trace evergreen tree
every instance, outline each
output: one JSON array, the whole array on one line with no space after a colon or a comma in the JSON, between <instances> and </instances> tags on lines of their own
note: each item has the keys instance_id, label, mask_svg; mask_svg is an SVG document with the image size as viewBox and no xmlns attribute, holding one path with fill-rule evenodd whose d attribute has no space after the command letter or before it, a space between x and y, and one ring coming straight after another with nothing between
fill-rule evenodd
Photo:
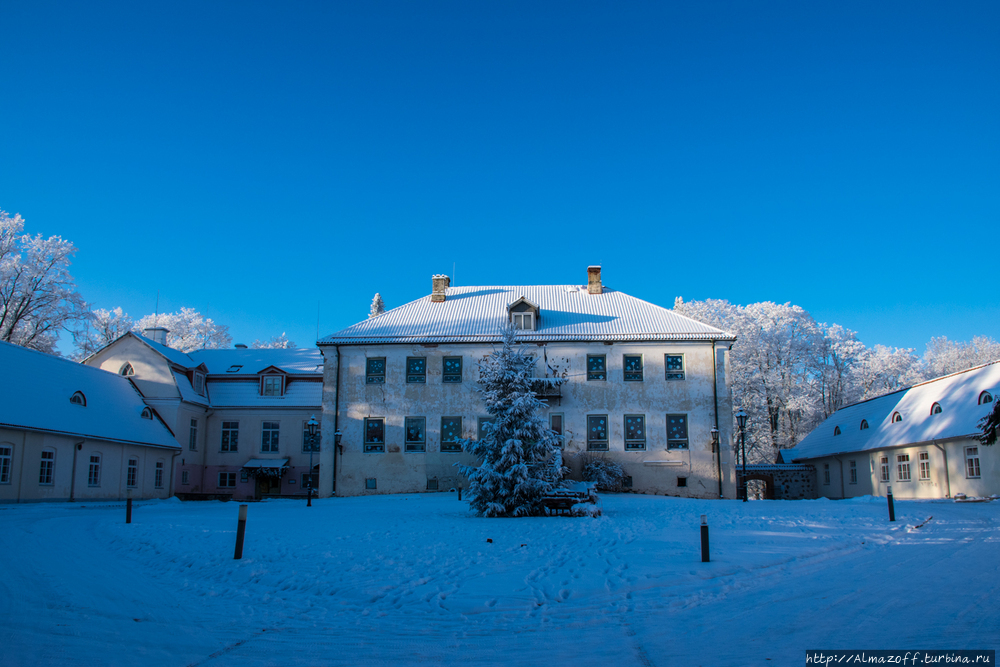
<instances>
[{"instance_id":1,"label":"evergreen tree","mask_svg":"<svg viewBox=\"0 0 1000 667\"><path fill-rule=\"evenodd\" d=\"M372 301L368 318L370 319L379 316L385 312L385 308L384 303L379 293L376 293Z\"/></svg>"},{"instance_id":2,"label":"evergreen tree","mask_svg":"<svg viewBox=\"0 0 1000 667\"><path fill-rule=\"evenodd\" d=\"M537 398L533 388L544 382L561 385L565 380L532 377L536 360L520 348L515 348L516 329L509 325L502 333L503 346L480 363L479 390L485 399L487 412L495 419L484 425L483 438L479 440L465 439L459 441L464 450L476 456L481 462L479 466L461 466L462 473L470 480L470 505L479 515L488 517L537 515L545 513L541 498L560 485L564 470L559 448L559 437L538 412L546 405Z\"/></svg>"}]
</instances>

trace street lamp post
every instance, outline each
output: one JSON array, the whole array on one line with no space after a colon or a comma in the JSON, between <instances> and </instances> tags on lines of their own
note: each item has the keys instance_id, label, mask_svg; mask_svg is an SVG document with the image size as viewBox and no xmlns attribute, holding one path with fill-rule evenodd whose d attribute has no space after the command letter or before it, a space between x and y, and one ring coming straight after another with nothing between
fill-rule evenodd
<instances>
[{"instance_id":1,"label":"street lamp post","mask_svg":"<svg viewBox=\"0 0 1000 667\"><path fill-rule=\"evenodd\" d=\"M748 417L747 413L742 408L735 414L740 433L740 438L742 462L743 501L748 502L748 492L746 476L746 463L745 440L745 428Z\"/></svg>"},{"instance_id":2,"label":"street lamp post","mask_svg":"<svg viewBox=\"0 0 1000 667\"><path fill-rule=\"evenodd\" d=\"M310 444L309 451L309 467L307 497L307 506L311 507L311 500L313 492L313 478L314 474L313 467L313 455L316 448L316 436L319 425L313 414L307 424Z\"/></svg>"}]
</instances>

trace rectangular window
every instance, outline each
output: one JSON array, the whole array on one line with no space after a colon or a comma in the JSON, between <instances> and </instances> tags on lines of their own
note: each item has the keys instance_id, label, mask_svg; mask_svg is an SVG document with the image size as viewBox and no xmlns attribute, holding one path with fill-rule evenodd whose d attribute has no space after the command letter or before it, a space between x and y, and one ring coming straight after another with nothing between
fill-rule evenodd
<instances>
[{"instance_id":1,"label":"rectangular window","mask_svg":"<svg viewBox=\"0 0 1000 667\"><path fill-rule=\"evenodd\" d=\"M593 451L608 451L608 416L606 415L588 415L587 420L588 427L587 438L587 449Z\"/></svg>"},{"instance_id":2,"label":"rectangular window","mask_svg":"<svg viewBox=\"0 0 1000 667\"><path fill-rule=\"evenodd\" d=\"M426 451L426 417L406 417L404 423L405 439L404 437L405 451L410 452L422 452Z\"/></svg>"},{"instance_id":3,"label":"rectangular window","mask_svg":"<svg viewBox=\"0 0 1000 667\"><path fill-rule=\"evenodd\" d=\"M888 457L880 457L880 482L889 482L889 461Z\"/></svg>"},{"instance_id":4,"label":"rectangular window","mask_svg":"<svg viewBox=\"0 0 1000 667\"><path fill-rule=\"evenodd\" d=\"M911 481L909 455L905 454L897 455L897 469L898 481Z\"/></svg>"},{"instance_id":5,"label":"rectangular window","mask_svg":"<svg viewBox=\"0 0 1000 667\"><path fill-rule=\"evenodd\" d=\"M224 421L222 424L221 447L221 451L226 452L234 452L238 451L238 441L239 421Z\"/></svg>"},{"instance_id":6,"label":"rectangular window","mask_svg":"<svg viewBox=\"0 0 1000 667\"><path fill-rule=\"evenodd\" d=\"M197 450L198 419L190 419L189 442L189 450L193 451Z\"/></svg>"},{"instance_id":7,"label":"rectangular window","mask_svg":"<svg viewBox=\"0 0 1000 667\"><path fill-rule=\"evenodd\" d=\"M645 420L644 415L624 415L625 431L625 450L646 450L646 441Z\"/></svg>"},{"instance_id":8,"label":"rectangular window","mask_svg":"<svg viewBox=\"0 0 1000 667\"><path fill-rule=\"evenodd\" d=\"M624 381L643 381L643 360L642 355L623 355L624 377Z\"/></svg>"},{"instance_id":9,"label":"rectangular window","mask_svg":"<svg viewBox=\"0 0 1000 667\"><path fill-rule=\"evenodd\" d=\"M262 396L269 397L278 397L282 396L282 376L266 376L262 378Z\"/></svg>"},{"instance_id":10,"label":"rectangular window","mask_svg":"<svg viewBox=\"0 0 1000 667\"><path fill-rule=\"evenodd\" d=\"M318 488L319 477L318 473L301 473L301 488L308 493L311 490Z\"/></svg>"},{"instance_id":11,"label":"rectangular window","mask_svg":"<svg viewBox=\"0 0 1000 667\"><path fill-rule=\"evenodd\" d=\"M321 427L317 426L315 437L315 442L311 441L309 433L308 422L303 422L303 430L302 451L303 453L316 452L320 452L321 432Z\"/></svg>"},{"instance_id":12,"label":"rectangular window","mask_svg":"<svg viewBox=\"0 0 1000 667\"><path fill-rule=\"evenodd\" d=\"M366 490L377 490L377 478L366 478L365 482L365 486Z\"/></svg>"},{"instance_id":13,"label":"rectangular window","mask_svg":"<svg viewBox=\"0 0 1000 667\"><path fill-rule=\"evenodd\" d=\"M262 452L279 452L279 422L265 421L262 422L261 449Z\"/></svg>"},{"instance_id":14,"label":"rectangular window","mask_svg":"<svg viewBox=\"0 0 1000 667\"><path fill-rule=\"evenodd\" d=\"M920 452L918 456L919 464L919 480L930 480L930 473L929 452Z\"/></svg>"},{"instance_id":15,"label":"rectangular window","mask_svg":"<svg viewBox=\"0 0 1000 667\"><path fill-rule=\"evenodd\" d=\"M384 384L386 371L386 360L383 356L382 358L370 358L366 359L366 384Z\"/></svg>"},{"instance_id":16,"label":"rectangular window","mask_svg":"<svg viewBox=\"0 0 1000 667\"><path fill-rule=\"evenodd\" d=\"M88 486L96 487L100 485L101 459L100 455L91 455L89 460L88 479ZM130 463L134 460L135 459L131 459Z\"/></svg>"},{"instance_id":17,"label":"rectangular window","mask_svg":"<svg viewBox=\"0 0 1000 667\"><path fill-rule=\"evenodd\" d=\"M220 472L218 475L218 488L235 488L236 484L236 472Z\"/></svg>"},{"instance_id":18,"label":"rectangular window","mask_svg":"<svg viewBox=\"0 0 1000 667\"><path fill-rule=\"evenodd\" d=\"M849 460L850 482L852 484L857 484L857 465L855 460Z\"/></svg>"},{"instance_id":19,"label":"rectangular window","mask_svg":"<svg viewBox=\"0 0 1000 667\"><path fill-rule=\"evenodd\" d=\"M189 480L189 471L187 470L183 470L181 476L181 481L182 485L189 485L190 481Z\"/></svg>"},{"instance_id":20,"label":"rectangular window","mask_svg":"<svg viewBox=\"0 0 1000 667\"><path fill-rule=\"evenodd\" d=\"M681 476L677 477L677 487L687 487L687 477L679 477Z\"/></svg>"},{"instance_id":21,"label":"rectangular window","mask_svg":"<svg viewBox=\"0 0 1000 667\"><path fill-rule=\"evenodd\" d=\"M511 314L512 321L516 329L527 330L534 330L534 312L515 312Z\"/></svg>"},{"instance_id":22,"label":"rectangular window","mask_svg":"<svg viewBox=\"0 0 1000 667\"><path fill-rule=\"evenodd\" d=\"M407 366L406 375L406 383L426 383L426 357L408 357L406 362Z\"/></svg>"},{"instance_id":23,"label":"rectangular window","mask_svg":"<svg viewBox=\"0 0 1000 667\"><path fill-rule=\"evenodd\" d=\"M688 427L687 416L684 414L666 414L667 438L667 449L672 450L676 449L681 450L688 450Z\"/></svg>"},{"instance_id":24,"label":"rectangular window","mask_svg":"<svg viewBox=\"0 0 1000 667\"><path fill-rule=\"evenodd\" d=\"M204 395L204 390L205 378L204 374L195 372L193 376L194 381L193 384L193 388L196 393L200 395Z\"/></svg>"},{"instance_id":25,"label":"rectangular window","mask_svg":"<svg viewBox=\"0 0 1000 667\"><path fill-rule=\"evenodd\" d=\"M49 485L53 484L54 461L55 455L55 451L42 451L41 457L39 483L43 485Z\"/></svg>"},{"instance_id":26,"label":"rectangular window","mask_svg":"<svg viewBox=\"0 0 1000 667\"><path fill-rule=\"evenodd\" d=\"M665 380L685 380L684 359L684 355L673 355L667 354L665 357Z\"/></svg>"},{"instance_id":27,"label":"rectangular window","mask_svg":"<svg viewBox=\"0 0 1000 667\"><path fill-rule=\"evenodd\" d=\"M824 485L831 485L830 465L829 463L824 463Z\"/></svg>"},{"instance_id":28,"label":"rectangular window","mask_svg":"<svg viewBox=\"0 0 1000 667\"><path fill-rule=\"evenodd\" d=\"M483 440L487 437L486 428L486 424L495 424L496 418L494 417L479 417L478 419L477 440Z\"/></svg>"},{"instance_id":29,"label":"rectangular window","mask_svg":"<svg viewBox=\"0 0 1000 667\"><path fill-rule=\"evenodd\" d=\"M12 450L12 448L7 446L0 446L0 484L7 484L11 482Z\"/></svg>"},{"instance_id":30,"label":"rectangular window","mask_svg":"<svg viewBox=\"0 0 1000 667\"><path fill-rule=\"evenodd\" d=\"M443 357L443 383L462 383L462 356Z\"/></svg>"},{"instance_id":31,"label":"rectangular window","mask_svg":"<svg viewBox=\"0 0 1000 667\"><path fill-rule=\"evenodd\" d=\"M240 482L245 483L249 482L249 472L246 468L242 468L240 472Z\"/></svg>"},{"instance_id":32,"label":"rectangular window","mask_svg":"<svg viewBox=\"0 0 1000 667\"><path fill-rule=\"evenodd\" d=\"M980 461L978 453L978 447L965 447L966 461L967 478L980 478Z\"/></svg>"},{"instance_id":33,"label":"rectangular window","mask_svg":"<svg viewBox=\"0 0 1000 667\"><path fill-rule=\"evenodd\" d=\"M587 355L587 381L606 381L606 355Z\"/></svg>"},{"instance_id":34,"label":"rectangular window","mask_svg":"<svg viewBox=\"0 0 1000 667\"><path fill-rule=\"evenodd\" d=\"M137 481L138 459L130 458L128 461L126 485L128 487L133 488L137 486ZM94 457L91 457L93 468L93 463Z\"/></svg>"},{"instance_id":35,"label":"rectangular window","mask_svg":"<svg viewBox=\"0 0 1000 667\"><path fill-rule=\"evenodd\" d=\"M368 453L385 451L384 423L384 418L366 418L364 425L364 452Z\"/></svg>"},{"instance_id":36,"label":"rectangular window","mask_svg":"<svg viewBox=\"0 0 1000 667\"><path fill-rule=\"evenodd\" d=\"M426 484L426 491L435 491L439 490L439 480L435 478L434 479L428 478Z\"/></svg>"},{"instance_id":37,"label":"rectangular window","mask_svg":"<svg viewBox=\"0 0 1000 667\"><path fill-rule=\"evenodd\" d=\"M164 463L159 461L155 463L154 480L154 488L160 489L163 488L163 481Z\"/></svg>"},{"instance_id":38,"label":"rectangular window","mask_svg":"<svg viewBox=\"0 0 1000 667\"><path fill-rule=\"evenodd\" d=\"M442 417L441 422L441 452L462 452L461 445L457 442L462 436L462 417Z\"/></svg>"},{"instance_id":39,"label":"rectangular window","mask_svg":"<svg viewBox=\"0 0 1000 667\"><path fill-rule=\"evenodd\" d=\"M561 449L563 445L563 415L559 413L549 415L550 428L557 436L561 436L558 439L558 445Z\"/></svg>"}]
</instances>

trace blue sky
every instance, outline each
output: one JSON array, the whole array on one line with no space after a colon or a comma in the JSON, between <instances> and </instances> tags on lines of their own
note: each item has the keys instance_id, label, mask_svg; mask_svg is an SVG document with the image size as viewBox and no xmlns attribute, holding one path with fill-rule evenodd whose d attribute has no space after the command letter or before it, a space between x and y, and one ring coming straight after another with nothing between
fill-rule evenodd
<instances>
[{"instance_id":1,"label":"blue sky","mask_svg":"<svg viewBox=\"0 0 1000 667\"><path fill-rule=\"evenodd\" d=\"M455 272L456 284L583 284L587 264L602 263L605 284L669 308L675 298L795 302L819 319L855 329L866 343L922 348L931 336L1000 338L994 239L1000 204L1000 3L898 2L643 2L3 3L0 8L5 44L0 66L0 208L24 215L29 231L71 239L80 249L72 268L83 296L97 307L121 307L136 317L153 311L159 290L161 312L191 306L230 327L237 343L285 332L303 346L327 334L365 317L375 291L392 307L429 294L431 274Z\"/></svg>"}]
</instances>

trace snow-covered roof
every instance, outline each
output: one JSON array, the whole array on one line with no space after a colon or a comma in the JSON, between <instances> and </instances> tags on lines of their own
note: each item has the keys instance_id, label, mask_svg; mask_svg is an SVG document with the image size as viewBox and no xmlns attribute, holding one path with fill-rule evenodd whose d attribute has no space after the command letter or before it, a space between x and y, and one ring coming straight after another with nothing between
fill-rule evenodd
<instances>
[{"instance_id":1,"label":"snow-covered roof","mask_svg":"<svg viewBox=\"0 0 1000 667\"><path fill-rule=\"evenodd\" d=\"M80 437L179 449L178 442L158 418L146 419L140 415L146 406L139 393L127 378L110 372L0 341L0 364L6 380L0 384L0 426L64 434ZM70 399L78 391L85 397L86 406L71 403Z\"/></svg>"},{"instance_id":2,"label":"snow-covered roof","mask_svg":"<svg viewBox=\"0 0 1000 667\"><path fill-rule=\"evenodd\" d=\"M195 365L204 363L210 374L238 376L256 375L261 371L273 365L289 374L305 374L322 375L324 362L321 352L315 348L259 349L228 348L198 350L187 354Z\"/></svg>"},{"instance_id":3,"label":"snow-covered roof","mask_svg":"<svg viewBox=\"0 0 1000 667\"><path fill-rule=\"evenodd\" d=\"M210 402L208 398L197 393L192 386L186 374L180 372L175 370L173 373L174 379L182 399L187 402L200 405L209 406Z\"/></svg>"},{"instance_id":4,"label":"snow-covered roof","mask_svg":"<svg viewBox=\"0 0 1000 667\"><path fill-rule=\"evenodd\" d=\"M287 466L289 459L287 458L282 458L278 459L251 459L244 464L243 468L281 468Z\"/></svg>"},{"instance_id":5,"label":"snow-covered roof","mask_svg":"<svg viewBox=\"0 0 1000 667\"><path fill-rule=\"evenodd\" d=\"M979 432L978 423L993 407L994 403L978 404L982 391L988 391L996 400L1000 400L1000 360L929 381L879 397L844 407L832 415L791 450L782 450L783 461L801 460L851 452L877 450L904 445L971 436ZM941 413L932 414L932 408L935 403L941 404ZM891 421L896 412L903 418L900 422ZM861 429L862 420L867 421L868 429ZM840 435L834 435L839 427Z\"/></svg>"},{"instance_id":6,"label":"snow-covered roof","mask_svg":"<svg viewBox=\"0 0 1000 667\"><path fill-rule=\"evenodd\" d=\"M443 342L493 342L499 340L499 329L508 322L508 307L523 297L539 307L537 330L520 332L518 339L526 341L637 341L688 340L735 340L732 335L669 310L605 287L603 294L588 294L586 286L480 286L448 287L444 302L432 302L430 295L363 321L320 340L318 344L428 343Z\"/></svg>"},{"instance_id":7,"label":"snow-covered roof","mask_svg":"<svg viewBox=\"0 0 1000 667\"><path fill-rule=\"evenodd\" d=\"M234 382L212 382L209 386L211 405L216 408L229 407L317 407L321 406L323 383L316 381L291 381L286 384L284 396L261 396L258 380Z\"/></svg>"},{"instance_id":8,"label":"snow-covered roof","mask_svg":"<svg viewBox=\"0 0 1000 667\"><path fill-rule=\"evenodd\" d=\"M189 355L185 353L154 341L147 337L130 331L127 335L133 335L147 345L173 363L184 368L194 368L198 366L199 362L194 361Z\"/></svg>"}]
</instances>

